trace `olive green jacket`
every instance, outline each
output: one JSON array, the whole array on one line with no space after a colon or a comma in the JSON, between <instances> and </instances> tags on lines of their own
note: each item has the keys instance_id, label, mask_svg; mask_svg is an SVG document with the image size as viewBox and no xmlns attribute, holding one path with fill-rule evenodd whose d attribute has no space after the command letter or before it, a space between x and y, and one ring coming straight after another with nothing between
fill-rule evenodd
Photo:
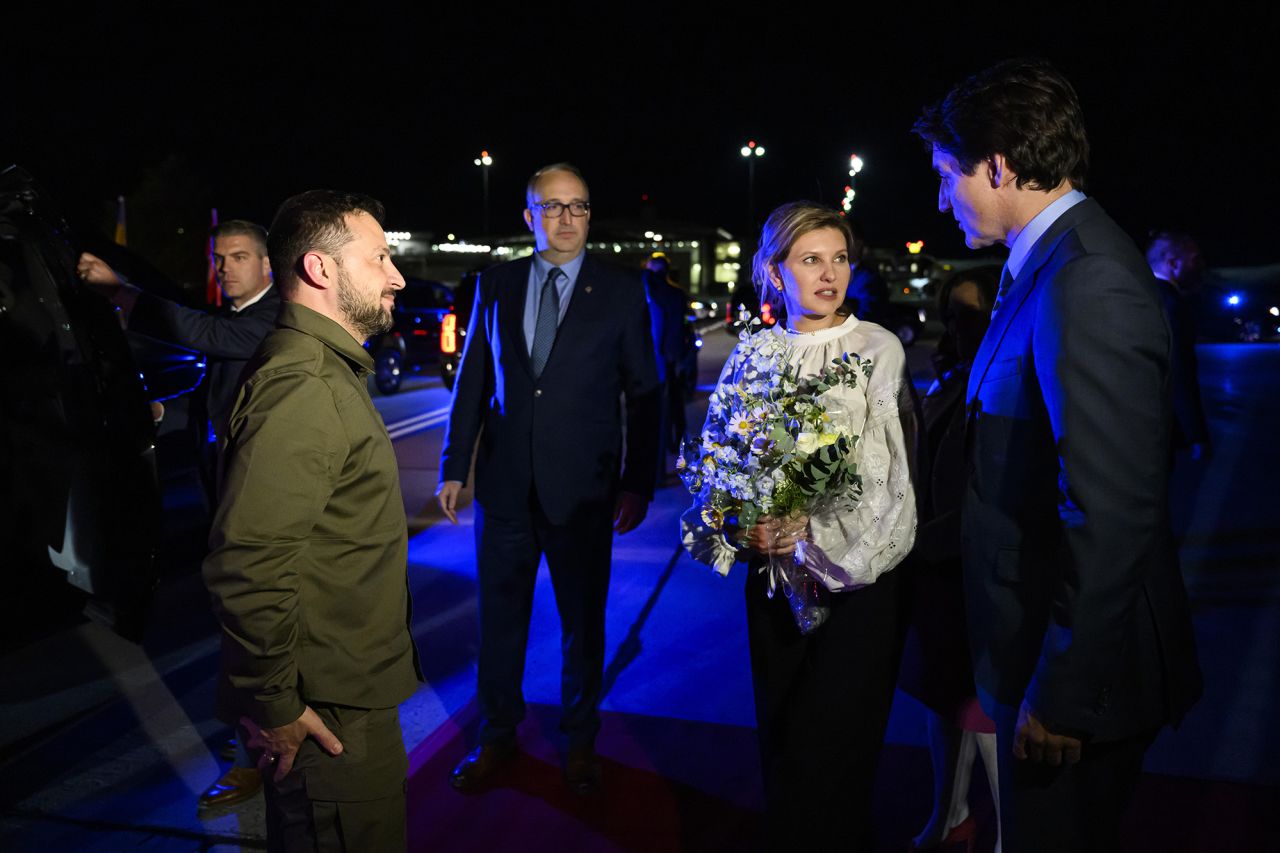
<instances>
[{"instance_id":1,"label":"olive green jacket","mask_svg":"<svg viewBox=\"0 0 1280 853\"><path fill-rule=\"evenodd\" d=\"M217 710L223 719L234 724L242 714L269 728L297 720L306 704L335 704L363 708L390 708L412 695L421 676L410 631L407 577L407 531L395 454L381 418L369 397L365 381L373 365L370 355L336 322L307 308L285 302L278 323L249 362L232 410L220 455L219 502L202 571L223 633Z\"/></svg>"}]
</instances>

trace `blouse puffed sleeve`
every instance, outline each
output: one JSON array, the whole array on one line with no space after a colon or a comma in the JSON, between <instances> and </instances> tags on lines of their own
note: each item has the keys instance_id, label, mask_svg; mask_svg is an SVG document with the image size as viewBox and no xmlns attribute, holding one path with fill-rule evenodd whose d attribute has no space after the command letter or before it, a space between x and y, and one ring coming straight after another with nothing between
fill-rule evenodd
<instances>
[{"instance_id":1,"label":"blouse puffed sleeve","mask_svg":"<svg viewBox=\"0 0 1280 853\"><path fill-rule=\"evenodd\" d=\"M869 585L904 559L914 544L917 520L913 480L917 434L916 406L905 355L896 337L875 360L866 390L867 399L866 422L854 452L863 486L862 496L854 509L834 512L811 519L811 542L804 550L805 566L835 592Z\"/></svg>"},{"instance_id":2,"label":"blouse puffed sleeve","mask_svg":"<svg viewBox=\"0 0 1280 853\"><path fill-rule=\"evenodd\" d=\"M727 575L735 561L739 559L740 553L726 538L722 527L710 525L704 516L705 504L701 494L695 496L692 506L680 517L681 538L682 544L693 559L705 564L722 576ZM724 366L717 382L717 388L732 379L740 368L741 360L739 350L736 346ZM711 427L724 425L715 423L719 413L713 393L700 439L705 441Z\"/></svg>"}]
</instances>

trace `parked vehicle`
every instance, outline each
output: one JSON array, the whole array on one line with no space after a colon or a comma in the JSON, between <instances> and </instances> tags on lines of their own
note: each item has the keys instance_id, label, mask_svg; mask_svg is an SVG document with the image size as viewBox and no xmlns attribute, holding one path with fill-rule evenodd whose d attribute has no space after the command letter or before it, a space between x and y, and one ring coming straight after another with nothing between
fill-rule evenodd
<instances>
[{"instance_id":1,"label":"parked vehicle","mask_svg":"<svg viewBox=\"0 0 1280 853\"><path fill-rule=\"evenodd\" d=\"M442 282L411 278L406 280L406 286L396 296L392 330L369 341L366 345L373 355L375 364L374 380L376 388L383 394L394 394L399 390L406 375L419 372L423 367L436 363L440 349L441 328L445 317L453 311L454 292Z\"/></svg>"},{"instance_id":2,"label":"parked vehicle","mask_svg":"<svg viewBox=\"0 0 1280 853\"><path fill-rule=\"evenodd\" d=\"M155 556L161 533L162 495L156 467L156 421L151 403L193 387L203 373L203 360L184 350L123 333L110 303L86 289L74 274L80 246L64 218L34 179L19 167L0 171L0 405L0 549L6 569L4 633L20 634L46 616L53 599L73 601L126 636L139 640L158 572ZM70 595L67 584L82 591L87 600Z\"/></svg>"},{"instance_id":3,"label":"parked vehicle","mask_svg":"<svg viewBox=\"0 0 1280 853\"><path fill-rule=\"evenodd\" d=\"M441 331L438 341L438 350L439 368L442 381L447 389L452 390L464 348L466 332L474 302L477 282L482 269L475 269L465 273L453 293L454 299L450 310L442 319Z\"/></svg>"}]
</instances>

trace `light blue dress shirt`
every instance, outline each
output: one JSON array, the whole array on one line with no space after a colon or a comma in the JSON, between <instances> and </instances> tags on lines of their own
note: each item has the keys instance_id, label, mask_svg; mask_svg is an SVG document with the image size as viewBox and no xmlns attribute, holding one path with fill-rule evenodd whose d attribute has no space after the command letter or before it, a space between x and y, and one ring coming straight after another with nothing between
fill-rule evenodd
<instances>
[{"instance_id":1,"label":"light blue dress shirt","mask_svg":"<svg viewBox=\"0 0 1280 853\"><path fill-rule=\"evenodd\" d=\"M1011 246L1008 260L1006 264L1012 279L1016 279L1036 243L1058 218L1068 210L1087 198L1083 192L1073 189L1050 204L1034 217L1018 235Z\"/></svg>"},{"instance_id":2,"label":"light blue dress shirt","mask_svg":"<svg viewBox=\"0 0 1280 853\"><path fill-rule=\"evenodd\" d=\"M554 265L546 261L539 253L535 253L531 265L523 319L523 325L527 349L531 355L541 298L541 290L548 274ZM563 321L586 254L581 253L571 260L559 265L564 275L558 278L556 286L559 296L559 311L558 324Z\"/></svg>"}]
</instances>

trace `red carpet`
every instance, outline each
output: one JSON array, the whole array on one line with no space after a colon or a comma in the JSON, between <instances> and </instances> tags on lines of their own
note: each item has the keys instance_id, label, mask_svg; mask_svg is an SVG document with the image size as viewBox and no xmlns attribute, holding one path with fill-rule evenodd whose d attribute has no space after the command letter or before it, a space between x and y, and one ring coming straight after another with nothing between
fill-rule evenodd
<instances>
[{"instance_id":1,"label":"red carpet","mask_svg":"<svg viewBox=\"0 0 1280 853\"><path fill-rule=\"evenodd\" d=\"M411 753L408 798L410 850L489 851L709 851L750 849L760 827L761 791L754 729L610 712L603 713L598 748L603 768L603 791L586 799L569 793L562 780L555 727L559 709L533 705L519 733L521 753L485 793L459 794L448 785L448 772L466 753L474 726L474 711L469 707L441 727Z\"/></svg>"},{"instance_id":2,"label":"red carpet","mask_svg":"<svg viewBox=\"0 0 1280 853\"><path fill-rule=\"evenodd\" d=\"M742 851L759 849L762 799L755 732L750 728L604 711L598 747L603 767L603 791L589 798L575 797L564 787L556 746L558 709L533 704L519 734L521 753L485 793L461 795L448 785L448 772L466 752L476 725L475 709L469 705L411 752L408 793L410 851L583 851ZM1226 851L1279 851L1280 789L1144 774L1122 830L1122 850L1191 853ZM875 813L878 850L899 851L926 820L930 794L929 758L923 748L889 744L884 750L877 782ZM983 826L977 850L991 851L995 838L981 767L974 781L974 812Z\"/></svg>"}]
</instances>

